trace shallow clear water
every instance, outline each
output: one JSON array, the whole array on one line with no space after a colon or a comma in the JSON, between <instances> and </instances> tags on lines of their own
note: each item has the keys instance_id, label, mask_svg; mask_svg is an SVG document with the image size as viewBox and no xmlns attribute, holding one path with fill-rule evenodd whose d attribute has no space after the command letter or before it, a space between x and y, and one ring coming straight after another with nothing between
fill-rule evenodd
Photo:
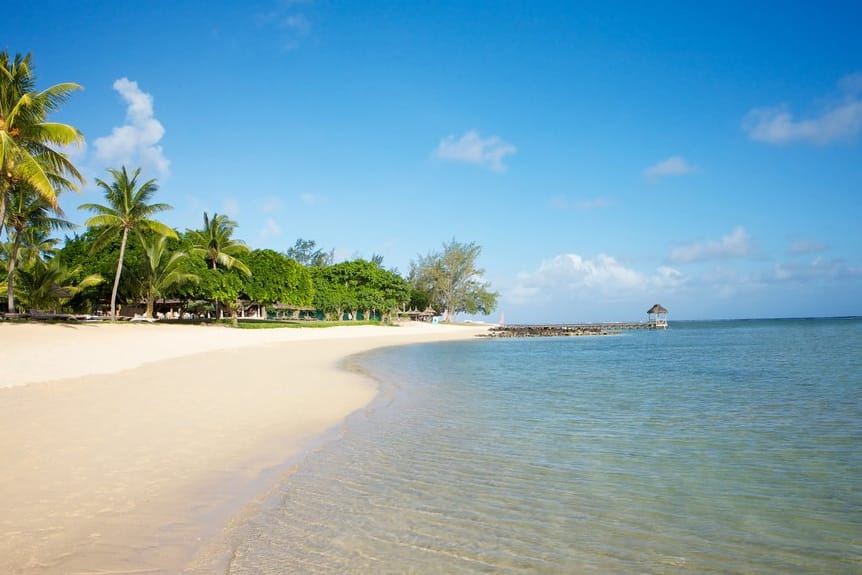
<instances>
[{"instance_id":1,"label":"shallow clear water","mask_svg":"<svg viewBox=\"0 0 862 575\"><path fill-rule=\"evenodd\" d=\"M235 575L277 573L621 573L823 574L862 573L862 319L675 323L666 331L629 332L619 336L517 340L481 340L377 350L356 360L383 382L383 394L371 409L352 418L341 437L308 457L278 489L238 542L229 572Z\"/></svg>"}]
</instances>

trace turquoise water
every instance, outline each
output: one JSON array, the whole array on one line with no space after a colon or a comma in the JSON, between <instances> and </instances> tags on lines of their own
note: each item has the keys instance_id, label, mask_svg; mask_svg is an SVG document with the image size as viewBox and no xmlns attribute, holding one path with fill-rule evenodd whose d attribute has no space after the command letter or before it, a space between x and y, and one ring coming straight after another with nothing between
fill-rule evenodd
<instances>
[{"instance_id":1,"label":"turquoise water","mask_svg":"<svg viewBox=\"0 0 862 575\"><path fill-rule=\"evenodd\" d=\"M230 574L303 573L411 573L828 574L862 573L862 319L784 320L673 323L667 331L628 332L618 336L516 340L481 340L377 350L355 360L382 381L383 393L371 409L352 417L340 437L311 455L278 488L237 544Z\"/></svg>"}]
</instances>

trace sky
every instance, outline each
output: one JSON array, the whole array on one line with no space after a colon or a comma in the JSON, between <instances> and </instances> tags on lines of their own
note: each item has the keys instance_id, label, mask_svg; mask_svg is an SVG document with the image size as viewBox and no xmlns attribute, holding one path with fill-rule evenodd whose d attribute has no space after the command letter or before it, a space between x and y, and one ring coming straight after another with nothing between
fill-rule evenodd
<instances>
[{"instance_id":1,"label":"sky","mask_svg":"<svg viewBox=\"0 0 862 575\"><path fill-rule=\"evenodd\" d=\"M38 88L72 80L84 86L53 118L81 129L87 145L69 152L88 180L80 194L65 194L60 202L72 221L84 222L79 204L102 199L93 179L109 179L106 167L140 167L161 186L157 198L175 207L162 220L181 230L200 227L204 212L226 213L238 223L236 235L253 247L285 251L300 237L334 250L338 260L383 255L384 265L405 274L418 255L441 250L444 241L475 242L483 248L478 263L500 297L494 320L503 312L507 323L643 320L654 302L669 308L669 320L862 315L862 33L862 4L855 2L414 2L262 1L104 2L86 1L27 4L5 14L0 49L32 54Z\"/></svg>"}]
</instances>

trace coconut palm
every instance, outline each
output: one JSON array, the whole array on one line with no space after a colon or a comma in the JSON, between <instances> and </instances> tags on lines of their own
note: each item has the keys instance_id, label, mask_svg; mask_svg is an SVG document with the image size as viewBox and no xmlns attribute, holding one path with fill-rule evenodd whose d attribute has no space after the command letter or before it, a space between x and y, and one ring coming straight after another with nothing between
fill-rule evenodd
<instances>
[{"instance_id":1,"label":"coconut palm","mask_svg":"<svg viewBox=\"0 0 862 575\"><path fill-rule=\"evenodd\" d=\"M204 211L204 225L202 230L191 230L189 235L192 245L190 252L205 259L214 271L221 267L229 269L234 268L241 273L247 276L251 276L251 271L246 264L236 257L250 252L248 246L240 240L235 240L231 238L237 224L226 216L215 213L211 219ZM233 322L236 326L237 321L235 301L226 301L225 305L229 308ZM217 311L220 303L216 298L215 304Z\"/></svg>"},{"instance_id":2,"label":"coconut palm","mask_svg":"<svg viewBox=\"0 0 862 575\"><path fill-rule=\"evenodd\" d=\"M34 193L30 186L22 184L15 187L9 197L6 216L7 233L11 241L7 273L7 304L9 312L14 312L14 280L20 250L22 243L26 238L25 232L38 229L45 230L72 229L75 225L63 218L64 214L57 204L53 206L44 198Z\"/></svg>"},{"instance_id":3,"label":"coconut palm","mask_svg":"<svg viewBox=\"0 0 862 575\"><path fill-rule=\"evenodd\" d=\"M57 205L57 189L55 176L67 176L79 182L83 181L82 176L65 154L53 147L83 143L83 136L77 129L67 124L47 122L47 117L64 103L74 91L82 88L76 83L63 83L52 86L42 91L35 91L35 78L32 73L29 54L25 56L18 54L11 60L8 52L4 51L0 53L0 232L4 224L7 202L12 189L16 184L25 183L29 185L53 207ZM71 189L78 189L70 182Z\"/></svg>"},{"instance_id":4,"label":"coconut palm","mask_svg":"<svg viewBox=\"0 0 862 575\"><path fill-rule=\"evenodd\" d=\"M19 281L22 300L28 308L57 312L63 304L86 288L97 285L104 280L100 274L90 274L77 283L73 279L81 272L80 267L68 268L57 258L52 258L46 262L39 260L32 261L28 267L19 271Z\"/></svg>"},{"instance_id":5,"label":"coconut palm","mask_svg":"<svg viewBox=\"0 0 862 575\"><path fill-rule=\"evenodd\" d=\"M108 205L91 203L83 204L79 208L97 213L85 222L86 226L99 228L103 230L94 243L90 253L95 253L118 235L122 236L111 298L111 317L116 320L116 299L129 232L134 231L148 230L167 237L177 238L176 232L163 223L150 218L156 213L171 209L169 205L163 203L149 204L148 202L159 188L154 179L138 184L138 178L141 171L139 167L130 175L124 165L120 170L108 169L115 180L110 184L100 179L96 179L96 184L103 189Z\"/></svg>"},{"instance_id":6,"label":"coconut palm","mask_svg":"<svg viewBox=\"0 0 862 575\"><path fill-rule=\"evenodd\" d=\"M37 260L46 261L55 255L57 251L57 246L61 240L51 237L50 230L37 227L26 227L21 234L21 238L20 247L18 251L18 265L29 265L30 262Z\"/></svg>"},{"instance_id":7,"label":"coconut palm","mask_svg":"<svg viewBox=\"0 0 862 575\"><path fill-rule=\"evenodd\" d=\"M168 239L166 236L146 235L142 234L140 238L144 251L144 268L140 274L139 279L146 302L146 317L153 318L153 309L156 298L161 296L170 288L188 283L196 283L201 279L195 274L183 271L182 265L188 254L183 251L170 252L167 243Z\"/></svg>"},{"instance_id":8,"label":"coconut palm","mask_svg":"<svg viewBox=\"0 0 862 575\"><path fill-rule=\"evenodd\" d=\"M234 267L245 275L251 275L251 270L236 257L250 252L248 246L240 240L235 240L231 238L237 224L226 216L215 213L211 219L204 211L204 225L202 230L191 230L190 237L193 246L190 252L204 258L215 271L219 266L230 269Z\"/></svg>"}]
</instances>

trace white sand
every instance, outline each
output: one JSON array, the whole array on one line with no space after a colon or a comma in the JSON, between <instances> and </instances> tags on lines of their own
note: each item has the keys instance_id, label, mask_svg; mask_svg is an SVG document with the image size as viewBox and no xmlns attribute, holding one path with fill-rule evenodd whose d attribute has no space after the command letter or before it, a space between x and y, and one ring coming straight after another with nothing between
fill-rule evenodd
<instances>
[{"instance_id":1,"label":"white sand","mask_svg":"<svg viewBox=\"0 0 862 575\"><path fill-rule=\"evenodd\" d=\"M472 337L485 328L416 324L395 328L363 326L316 329L239 330L216 327L149 325L62 325L0 324L0 541L0 574L180 573L202 542L217 536L229 518L276 479L284 464L311 440L372 400L375 384L357 374L337 368L346 356L381 346Z\"/></svg>"}]
</instances>

